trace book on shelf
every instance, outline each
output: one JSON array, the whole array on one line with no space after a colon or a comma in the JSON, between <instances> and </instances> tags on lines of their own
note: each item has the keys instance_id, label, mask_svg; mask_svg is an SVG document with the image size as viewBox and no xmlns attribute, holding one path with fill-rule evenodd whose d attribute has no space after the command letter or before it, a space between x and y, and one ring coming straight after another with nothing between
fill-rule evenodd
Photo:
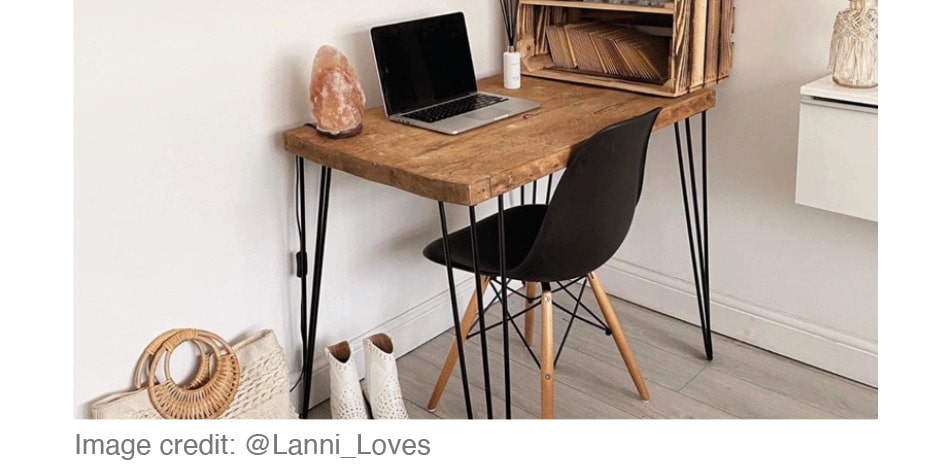
<instances>
[{"instance_id":1,"label":"book on shelf","mask_svg":"<svg viewBox=\"0 0 950 469\"><path fill-rule=\"evenodd\" d=\"M670 38L643 33L636 28L600 22L584 22L559 25L548 25L545 31L547 48L555 65L560 68L632 78L645 81L660 82L666 79L668 74L668 56L670 44Z\"/></svg>"}]
</instances>

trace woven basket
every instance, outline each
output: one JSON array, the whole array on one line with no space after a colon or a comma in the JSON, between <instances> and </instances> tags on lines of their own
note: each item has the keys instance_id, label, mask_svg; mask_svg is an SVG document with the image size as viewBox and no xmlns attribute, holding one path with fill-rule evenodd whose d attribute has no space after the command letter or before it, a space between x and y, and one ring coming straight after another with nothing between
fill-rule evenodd
<instances>
[{"instance_id":1,"label":"woven basket","mask_svg":"<svg viewBox=\"0 0 950 469\"><path fill-rule=\"evenodd\" d=\"M290 400L288 375L284 354L272 330L265 330L231 346L216 336L205 331L175 329L158 336L145 350L136 366L134 378L135 390L111 395L92 404L92 417L98 419L220 418L225 419L297 419L297 413ZM201 352L195 375L182 385L169 379L161 383L155 375L161 363L166 377L170 378L168 359L175 347L186 341L194 343ZM231 395L231 383L236 386Z\"/></svg>"}]
</instances>

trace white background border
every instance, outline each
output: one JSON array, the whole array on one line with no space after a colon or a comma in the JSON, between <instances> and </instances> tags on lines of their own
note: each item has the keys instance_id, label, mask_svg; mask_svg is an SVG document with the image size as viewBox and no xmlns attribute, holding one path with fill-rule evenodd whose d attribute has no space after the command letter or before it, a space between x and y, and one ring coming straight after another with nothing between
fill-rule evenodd
<instances>
[{"instance_id":1,"label":"white background border","mask_svg":"<svg viewBox=\"0 0 950 469\"><path fill-rule=\"evenodd\" d=\"M947 151L936 144L946 136L947 83L939 70L946 67L946 10L928 1L907 9L892 1L881 4L881 21L880 208L880 372L879 419L860 421L713 421L434 422L370 423L265 422L135 423L73 420L72 380L72 2L5 2L0 9L0 55L5 70L0 81L0 133L3 143L0 188L2 204L2 308L5 334L2 341L4 423L3 450L8 461L62 461L107 467L129 464L117 458L77 458L74 454L76 432L99 437L134 437L203 436L212 432L240 435L261 431L294 433L361 432L384 436L428 438L433 441L433 453L425 458L352 459L353 467L384 464L423 466L468 462L509 464L555 461L571 466L598 461L664 467L818 467L870 465L930 466L945 458L943 426L948 418L945 379L948 329L947 220ZM207 466L209 458L185 458L169 461L156 457L135 462ZM225 465L240 461L269 462L248 455L219 461ZM289 463L323 464L331 461L283 458Z\"/></svg>"}]
</instances>

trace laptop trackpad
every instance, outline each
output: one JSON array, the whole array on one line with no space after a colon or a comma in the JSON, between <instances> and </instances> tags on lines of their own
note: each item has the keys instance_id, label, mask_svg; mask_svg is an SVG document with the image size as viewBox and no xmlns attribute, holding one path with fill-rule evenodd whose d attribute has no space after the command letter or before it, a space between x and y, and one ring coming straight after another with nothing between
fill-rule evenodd
<instances>
[{"instance_id":1,"label":"laptop trackpad","mask_svg":"<svg viewBox=\"0 0 950 469\"><path fill-rule=\"evenodd\" d=\"M463 117L470 118L482 121L492 121L506 117L510 115L510 111L501 107L495 106L477 110L463 115Z\"/></svg>"}]
</instances>

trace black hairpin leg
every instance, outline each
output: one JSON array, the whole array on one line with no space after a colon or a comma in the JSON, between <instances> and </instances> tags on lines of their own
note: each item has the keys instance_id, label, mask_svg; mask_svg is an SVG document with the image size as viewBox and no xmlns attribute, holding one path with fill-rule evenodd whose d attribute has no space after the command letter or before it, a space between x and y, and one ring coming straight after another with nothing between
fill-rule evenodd
<instances>
[{"instance_id":1,"label":"black hairpin leg","mask_svg":"<svg viewBox=\"0 0 950 469\"><path fill-rule=\"evenodd\" d=\"M688 167L688 176L684 164L684 159L679 122L674 125L685 216L690 249L691 262L696 290L706 358L712 361L713 355L710 320L709 276L708 261L709 250L708 241L707 176L706 114L704 110L701 119L701 173L702 181L699 190L697 190L690 119L686 119L685 124ZM701 198L701 209L697 198Z\"/></svg>"},{"instance_id":2,"label":"black hairpin leg","mask_svg":"<svg viewBox=\"0 0 950 469\"><path fill-rule=\"evenodd\" d=\"M702 159L703 221L704 259L705 273L704 277L705 307L706 321L707 327L705 333L704 342L706 345L707 359L711 360L713 355L712 347L711 328L711 307L709 277L709 252L708 219L707 168L707 115L705 110L701 116L701 145Z\"/></svg>"},{"instance_id":3,"label":"black hairpin leg","mask_svg":"<svg viewBox=\"0 0 950 469\"><path fill-rule=\"evenodd\" d=\"M315 350L315 340L318 316L323 267L331 175L330 167L322 166L321 171L321 178L316 226L315 255L311 294L309 321L304 343L304 356L303 375L304 387L300 412L300 417L304 419L308 416L312 381L312 373ZM299 194L302 210L304 206L303 168L299 165L300 174L297 183L301 185ZM306 296L305 283L302 295ZM305 310L305 301L302 301L302 306ZM304 250L302 257L307 258ZM302 226L306 223L301 220Z\"/></svg>"},{"instance_id":4,"label":"black hairpin leg","mask_svg":"<svg viewBox=\"0 0 950 469\"><path fill-rule=\"evenodd\" d=\"M306 226L305 219L306 209L304 163L304 158L298 156L296 159L296 185L297 205L295 213L299 239L298 240L300 250L296 253L296 275L300 280L301 285L300 302L300 325L301 341L305 354L307 341L307 291L308 261L306 249Z\"/></svg>"},{"instance_id":5,"label":"black hairpin leg","mask_svg":"<svg viewBox=\"0 0 950 469\"><path fill-rule=\"evenodd\" d=\"M490 379L489 358L486 335L485 310L483 303L483 297L482 284L480 280L482 277L479 264L478 242L477 237L475 206L470 206L469 211L471 242L471 246L473 254L473 265L477 303L477 316L479 324L479 332L483 369L483 373L486 407L487 417L493 420L492 399Z\"/></svg>"},{"instance_id":6,"label":"black hairpin leg","mask_svg":"<svg viewBox=\"0 0 950 469\"><path fill-rule=\"evenodd\" d=\"M467 418L472 420L473 414L464 349L462 336L466 331L461 331L453 271L444 203L440 201L438 203L443 243L444 256L446 266L455 335L465 403L466 406ZM476 284L479 284L479 278L476 276Z\"/></svg>"},{"instance_id":7,"label":"black hairpin leg","mask_svg":"<svg viewBox=\"0 0 950 469\"><path fill-rule=\"evenodd\" d=\"M498 203L498 227L499 249L499 275L502 286L501 292L503 297L501 299L503 330L504 382L505 392L505 412L506 419L511 419L511 394L510 371L509 336L509 323L510 319L509 315L507 297L506 254L505 250L506 240L504 223L505 215L503 194L497 197Z\"/></svg>"},{"instance_id":8,"label":"black hairpin leg","mask_svg":"<svg viewBox=\"0 0 950 469\"><path fill-rule=\"evenodd\" d=\"M553 173L549 174L547 182L545 204L549 206L551 198L552 193L553 177Z\"/></svg>"}]
</instances>

